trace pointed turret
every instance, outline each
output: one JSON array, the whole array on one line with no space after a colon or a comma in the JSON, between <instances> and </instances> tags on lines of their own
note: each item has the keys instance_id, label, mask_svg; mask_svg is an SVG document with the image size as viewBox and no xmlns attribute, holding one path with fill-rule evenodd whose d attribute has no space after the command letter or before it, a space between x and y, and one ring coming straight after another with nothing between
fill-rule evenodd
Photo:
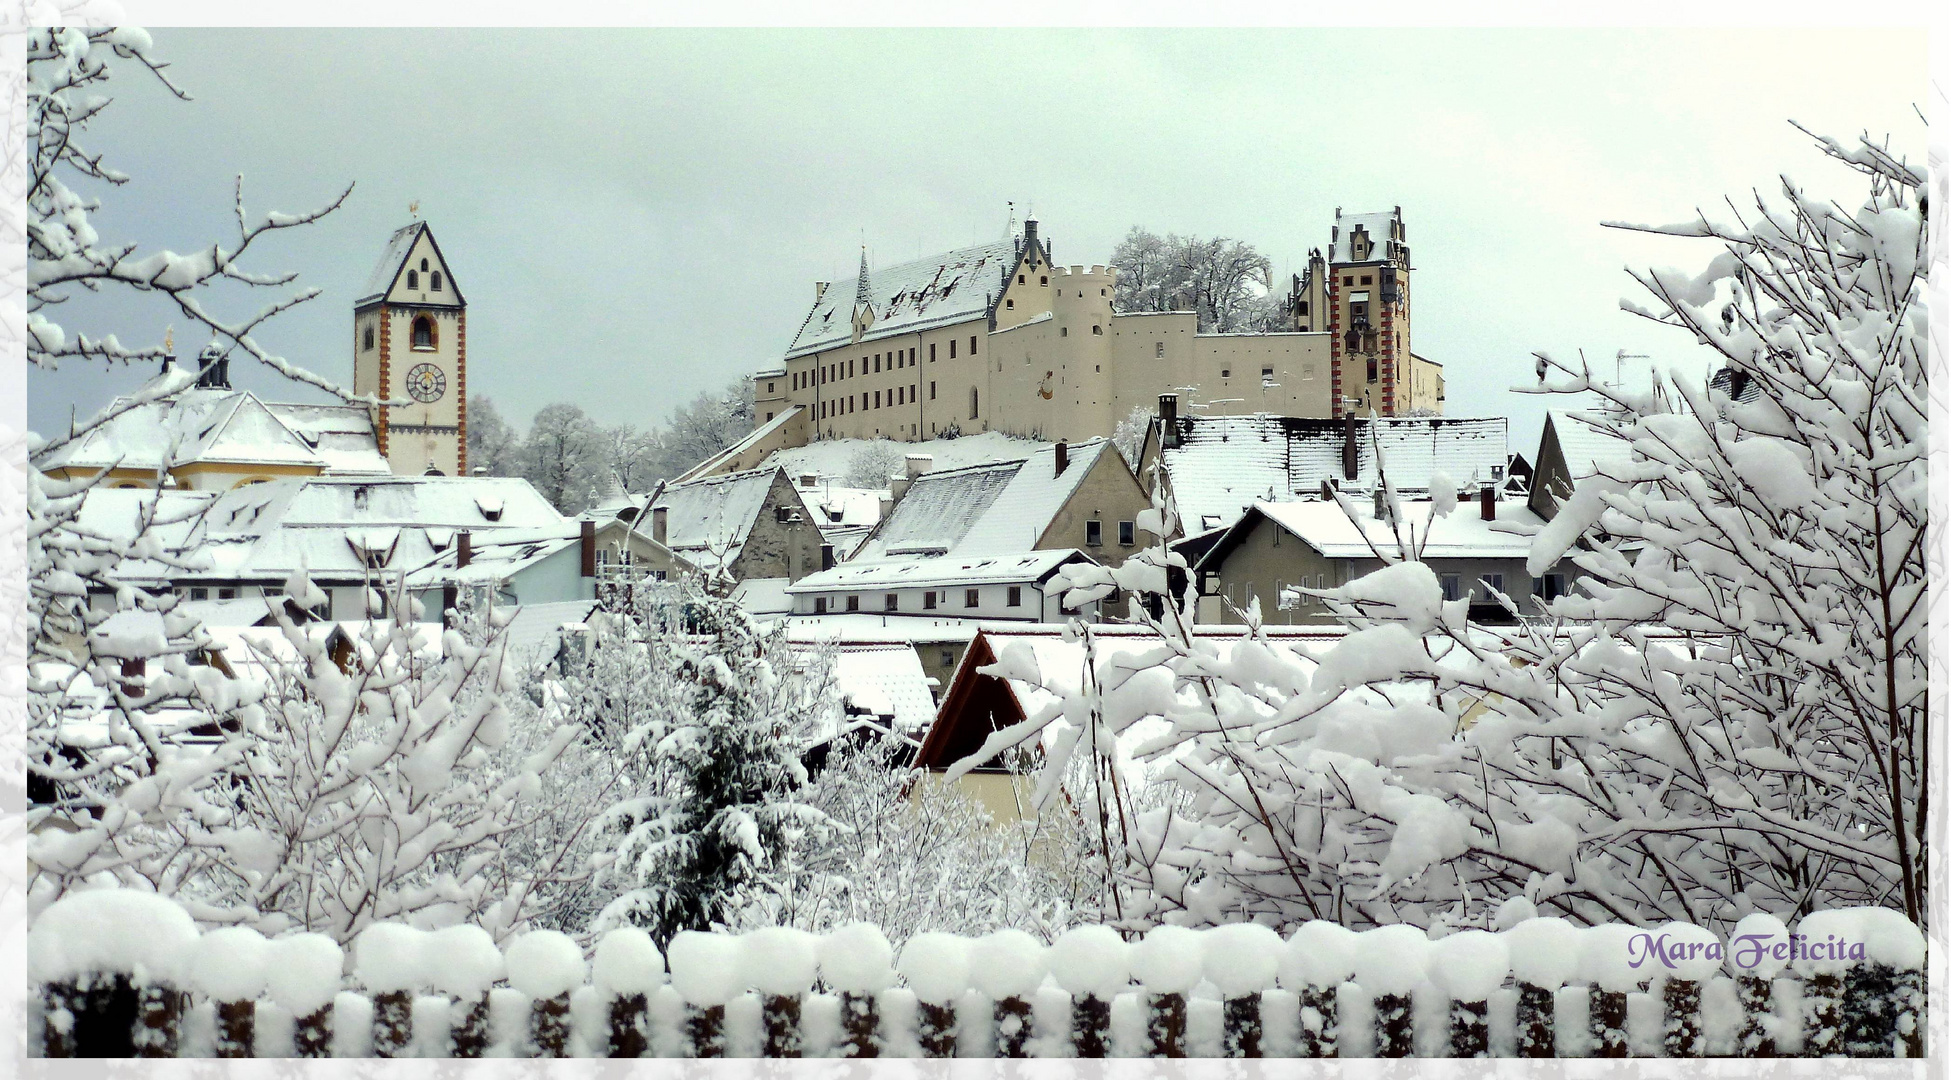
<instances>
[{"instance_id":1,"label":"pointed turret","mask_svg":"<svg viewBox=\"0 0 1951 1080\"><path fill-rule=\"evenodd\" d=\"M863 245L861 255L852 323L853 329L853 341L858 342L860 338L873 323L876 317L872 307L872 293L866 253Z\"/></svg>"}]
</instances>

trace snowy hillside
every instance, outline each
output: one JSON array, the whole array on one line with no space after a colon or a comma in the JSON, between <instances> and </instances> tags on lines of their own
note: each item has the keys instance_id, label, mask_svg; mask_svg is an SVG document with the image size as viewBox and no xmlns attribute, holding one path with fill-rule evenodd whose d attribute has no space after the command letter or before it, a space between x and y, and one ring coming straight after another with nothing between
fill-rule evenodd
<instances>
[{"instance_id":1,"label":"snowy hillside","mask_svg":"<svg viewBox=\"0 0 1951 1080\"><path fill-rule=\"evenodd\" d=\"M951 439L891 444L903 454L927 454L933 457L932 470L942 470L995 461L1022 458L1049 444L1007 436L994 431ZM881 440L833 439L775 452L762 467L783 466L791 477L810 471L825 477L843 477L856 453Z\"/></svg>"}]
</instances>

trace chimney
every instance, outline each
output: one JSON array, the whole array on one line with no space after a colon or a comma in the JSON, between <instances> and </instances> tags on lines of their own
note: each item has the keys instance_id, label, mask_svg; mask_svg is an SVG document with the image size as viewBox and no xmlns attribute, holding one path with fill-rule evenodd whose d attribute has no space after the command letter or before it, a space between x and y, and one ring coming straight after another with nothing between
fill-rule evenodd
<instances>
[{"instance_id":1,"label":"chimney","mask_svg":"<svg viewBox=\"0 0 1951 1080\"><path fill-rule=\"evenodd\" d=\"M1068 447L1067 442L1059 440L1054 446L1055 468L1054 476L1061 476L1067 468L1069 461Z\"/></svg>"},{"instance_id":2,"label":"chimney","mask_svg":"<svg viewBox=\"0 0 1951 1080\"><path fill-rule=\"evenodd\" d=\"M1352 412L1345 416L1342 456L1345 479L1352 481L1358 477L1359 461L1357 427L1356 418Z\"/></svg>"},{"instance_id":3,"label":"chimney","mask_svg":"<svg viewBox=\"0 0 1951 1080\"><path fill-rule=\"evenodd\" d=\"M830 286L831 283L826 281L815 281L816 296L815 299L816 304L823 300L824 294Z\"/></svg>"},{"instance_id":4,"label":"chimney","mask_svg":"<svg viewBox=\"0 0 1951 1080\"><path fill-rule=\"evenodd\" d=\"M889 491L892 502L898 503L904 496L911 482L909 477L905 474L892 474L889 479Z\"/></svg>"},{"instance_id":5,"label":"chimney","mask_svg":"<svg viewBox=\"0 0 1951 1080\"><path fill-rule=\"evenodd\" d=\"M472 553L471 546L471 532L467 530L461 530L456 535L456 569L464 568L470 565Z\"/></svg>"},{"instance_id":6,"label":"chimney","mask_svg":"<svg viewBox=\"0 0 1951 1080\"><path fill-rule=\"evenodd\" d=\"M652 538L658 544L667 546L668 506L657 506L652 508Z\"/></svg>"},{"instance_id":7,"label":"chimney","mask_svg":"<svg viewBox=\"0 0 1951 1080\"><path fill-rule=\"evenodd\" d=\"M905 459L906 476L911 480L928 472L932 469L932 455L926 454L906 454Z\"/></svg>"},{"instance_id":8,"label":"chimney","mask_svg":"<svg viewBox=\"0 0 1951 1080\"><path fill-rule=\"evenodd\" d=\"M1023 235L1026 247L1036 243L1038 235L1038 223L1034 218L1025 219Z\"/></svg>"},{"instance_id":9,"label":"chimney","mask_svg":"<svg viewBox=\"0 0 1951 1080\"><path fill-rule=\"evenodd\" d=\"M1334 490L1329 479L1323 478L1320 484L1320 497L1322 501L1334 501Z\"/></svg>"},{"instance_id":10,"label":"chimney","mask_svg":"<svg viewBox=\"0 0 1951 1080\"><path fill-rule=\"evenodd\" d=\"M1482 519L1486 521L1496 521L1495 491L1492 485L1482 485L1479 494L1480 511Z\"/></svg>"},{"instance_id":11,"label":"chimney","mask_svg":"<svg viewBox=\"0 0 1951 1080\"><path fill-rule=\"evenodd\" d=\"M1161 448L1177 448L1179 444L1179 432L1177 426L1177 394L1166 393L1159 396L1158 410L1161 432Z\"/></svg>"},{"instance_id":12,"label":"chimney","mask_svg":"<svg viewBox=\"0 0 1951 1080\"><path fill-rule=\"evenodd\" d=\"M817 487L819 478L815 473L802 473L799 479L801 481L799 486L803 489L812 489Z\"/></svg>"},{"instance_id":13,"label":"chimney","mask_svg":"<svg viewBox=\"0 0 1951 1080\"><path fill-rule=\"evenodd\" d=\"M580 523L581 577L592 578L596 576L596 556L595 523L592 519L583 519Z\"/></svg>"},{"instance_id":14,"label":"chimney","mask_svg":"<svg viewBox=\"0 0 1951 1080\"><path fill-rule=\"evenodd\" d=\"M890 494L880 496L878 502L880 519L885 520L890 514L894 504L894 497Z\"/></svg>"}]
</instances>

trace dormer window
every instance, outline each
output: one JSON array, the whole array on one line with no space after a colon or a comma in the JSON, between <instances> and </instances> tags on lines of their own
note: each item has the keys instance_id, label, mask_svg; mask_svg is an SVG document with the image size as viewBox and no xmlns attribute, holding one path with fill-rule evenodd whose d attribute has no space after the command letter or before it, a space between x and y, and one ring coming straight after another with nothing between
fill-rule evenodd
<instances>
[{"instance_id":1,"label":"dormer window","mask_svg":"<svg viewBox=\"0 0 1951 1080\"><path fill-rule=\"evenodd\" d=\"M432 318L423 315L415 318L412 325L411 338L411 348L418 350L433 350L436 346L435 330Z\"/></svg>"}]
</instances>

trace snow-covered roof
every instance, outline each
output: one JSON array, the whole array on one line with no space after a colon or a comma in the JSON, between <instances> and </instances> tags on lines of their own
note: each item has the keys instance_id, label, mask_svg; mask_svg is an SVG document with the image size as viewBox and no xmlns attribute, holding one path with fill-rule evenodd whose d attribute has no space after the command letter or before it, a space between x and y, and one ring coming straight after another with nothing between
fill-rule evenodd
<instances>
[{"instance_id":1,"label":"snow-covered roof","mask_svg":"<svg viewBox=\"0 0 1951 1080\"><path fill-rule=\"evenodd\" d=\"M835 682L843 697L856 707L881 716L893 715L896 730L904 733L920 731L933 721L935 704L927 676L913 647L907 644L883 642L837 644L833 660Z\"/></svg>"},{"instance_id":2,"label":"snow-covered roof","mask_svg":"<svg viewBox=\"0 0 1951 1080\"><path fill-rule=\"evenodd\" d=\"M1332 264L1384 261L1392 257L1394 245L1392 226L1398 215L1396 211L1390 211L1343 214L1338 211L1336 217L1337 232L1330 246L1327 261ZM1354 257L1349 241L1358 227L1365 230L1373 246L1365 259L1358 260Z\"/></svg>"},{"instance_id":3,"label":"snow-covered roof","mask_svg":"<svg viewBox=\"0 0 1951 1080\"><path fill-rule=\"evenodd\" d=\"M816 524L824 534L853 529L870 529L880 522L882 498L888 495L888 488L860 488L843 486L824 479L818 480L811 486L805 486L796 476L794 485Z\"/></svg>"},{"instance_id":4,"label":"snow-covered roof","mask_svg":"<svg viewBox=\"0 0 1951 1080\"><path fill-rule=\"evenodd\" d=\"M1484 521L1477 500L1461 500L1448 516L1434 516L1432 502L1400 502L1407 533L1412 528L1425 559L1446 558L1524 559L1529 555L1532 538L1496 527L1500 524L1536 529L1544 523L1520 499L1496 500L1496 521ZM1365 502L1355 507L1356 520L1352 520L1336 501L1255 502L1254 510L1330 559L1373 559L1375 548L1394 554L1399 546L1395 533L1387 523L1373 518ZM1221 557L1230 545L1222 541L1208 558ZM1240 522L1235 531L1247 528L1248 522Z\"/></svg>"},{"instance_id":5,"label":"snow-covered roof","mask_svg":"<svg viewBox=\"0 0 1951 1080\"><path fill-rule=\"evenodd\" d=\"M869 341L985 317L1017 260L1016 241L1002 240L886 267L867 273L865 296L874 318L860 340ZM858 281L852 288L837 282L821 295L786 351L787 358L830 348L853 338L853 310L861 295Z\"/></svg>"},{"instance_id":6,"label":"snow-covered roof","mask_svg":"<svg viewBox=\"0 0 1951 1080\"><path fill-rule=\"evenodd\" d=\"M792 419L807 407L801 405L793 405L772 419L761 424L732 445L709 456L674 479L673 483L688 483L697 477L710 473L716 464L736 457L749 448L760 443L788 424ZM767 466L774 463L769 461L761 464Z\"/></svg>"},{"instance_id":7,"label":"snow-covered roof","mask_svg":"<svg viewBox=\"0 0 1951 1080\"><path fill-rule=\"evenodd\" d=\"M414 221L393 232L354 304L357 308L383 299L405 268L404 264L422 233L426 233L437 254L439 249L426 222ZM465 304L458 286L454 283L451 267L447 267L448 280L445 288L453 297L452 304ZM444 255L440 262L445 266Z\"/></svg>"},{"instance_id":8,"label":"snow-covered roof","mask_svg":"<svg viewBox=\"0 0 1951 1080\"><path fill-rule=\"evenodd\" d=\"M43 472L64 467L95 469L115 466L148 470L199 462L242 466L263 465L313 467L327 472L390 473L362 409L330 406L268 405L247 390L193 389L169 398L131 406L129 397L118 397L109 407L114 417L34 462Z\"/></svg>"},{"instance_id":9,"label":"snow-covered roof","mask_svg":"<svg viewBox=\"0 0 1951 1080\"><path fill-rule=\"evenodd\" d=\"M1069 464L1061 474L1056 473L1054 447L1044 447L1022 459L926 473L914 479L905 495L857 554L856 561L950 556L965 559L1031 551L1103 453L1112 452L1110 440L1095 439L1068 446Z\"/></svg>"},{"instance_id":10,"label":"snow-covered roof","mask_svg":"<svg viewBox=\"0 0 1951 1080\"><path fill-rule=\"evenodd\" d=\"M961 437L899 444L907 454L929 455L934 471L945 471L972 465L1020 459L1051 444L1013 437L999 432L990 431ZM780 467L794 480L809 473L824 477L842 477L848 474L855 455L876 440L835 438L815 440L803 446L783 448L774 452L763 463L763 467Z\"/></svg>"},{"instance_id":11,"label":"snow-covered roof","mask_svg":"<svg viewBox=\"0 0 1951 1080\"><path fill-rule=\"evenodd\" d=\"M750 578L739 581L732 591L731 600L748 613L758 618L783 614L791 610L791 601L786 592L791 579L775 577L771 578Z\"/></svg>"},{"instance_id":12,"label":"snow-covered roof","mask_svg":"<svg viewBox=\"0 0 1951 1080\"><path fill-rule=\"evenodd\" d=\"M1575 480L1596 474L1602 469L1615 469L1630 463L1632 455L1631 445L1628 440L1612 434L1604 414L1596 411L1551 410L1547 414L1547 425L1555 437L1571 478Z\"/></svg>"},{"instance_id":13,"label":"snow-covered roof","mask_svg":"<svg viewBox=\"0 0 1951 1080\"><path fill-rule=\"evenodd\" d=\"M570 601L525 604L516 608L504 631L506 655L519 662L538 660L545 662L555 655L564 626L583 623L597 604L595 600Z\"/></svg>"},{"instance_id":14,"label":"snow-covered roof","mask_svg":"<svg viewBox=\"0 0 1951 1080\"><path fill-rule=\"evenodd\" d=\"M1357 475L1348 479L1343 456L1348 433L1347 420L1269 416L1208 417L1183 415L1177 418L1178 446L1162 449L1160 457L1187 533L1197 533L1232 524L1251 502L1316 497L1324 480L1333 480L1345 491L1368 491L1378 482L1377 447L1392 487L1402 492L1427 492L1432 474L1441 471L1458 485L1475 486L1500 477L1507 464L1507 418L1357 418L1354 425Z\"/></svg>"},{"instance_id":15,"label":"snow-covered roof","mask_svg":"<svg viewBox=\"0 0 1951 1080\"><path fill-rule=\"evenodd\" d=\"M833 613L822 615L787 615L776 621L783 627L790 642L858 641L923 643L968 642L985 622L978 619L905 615L888 616L870 613Z\"/></svg>"},{"instance_id":16,"label":"snow-covered roof","mask_svg":"<svg viewBox=\"0 0 1951 1080\"><path fill-rule=\"evenodd\" d=\"M801 579L784 590L791 595L879 589L917 588L1005 583L1036 583L1065 563L1091 560L1076 549L1022 550L1008 554L983 556L869 560L844 563Z\"/></svg>"},{"instance_id":17,"label":"snow-covered roof","mask_svg":"<svg viewBox=\"0 0 1951 1080\"><path fill-rule=\"evenodd\" d=\"M703 570L735 561L765 503L766 496L778 471L775 467L709 477L666 488L654 498L652 509L666 509L666 546Z\"/></svg>"}]
</instances>

